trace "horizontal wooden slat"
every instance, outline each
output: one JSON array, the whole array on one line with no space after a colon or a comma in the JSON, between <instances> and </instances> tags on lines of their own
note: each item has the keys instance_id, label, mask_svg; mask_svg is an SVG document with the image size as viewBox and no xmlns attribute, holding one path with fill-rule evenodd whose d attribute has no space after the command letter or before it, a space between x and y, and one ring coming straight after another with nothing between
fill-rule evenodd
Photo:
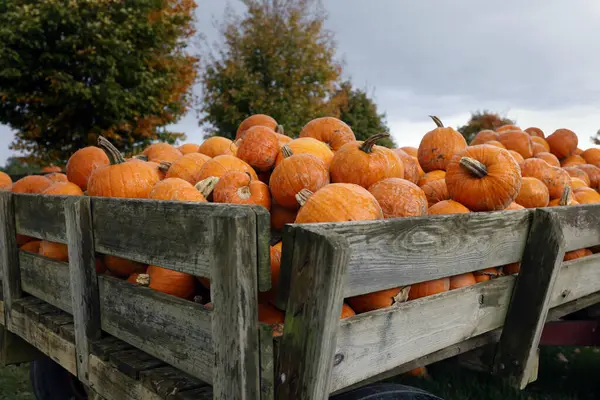
<instances>
[{"instance_id":1,"label":"horizontal wooden slat","mask_svg":"<svg viewBox=\"0 0 600 400\"><path fill-rule=\"evenodd\" d=\"M69 313L72 313L71 293L70 288L69 267L67 263L55 261L39 255L21 250L19 256L21 272L21 281L22 289L26 292Z\"/></svg>"},{"instance_id":2,"label":"horizontal wooden slat","mask_svg":"<svg viewBox=\"0 0 600 400\"><path fill-rule=\"evenodd\" d=\"M584 297L596 292L600 291L600 253L595 255L581 258L563 263L559 276L555 284L550 300L550 308Z\"/></svg>"},{"instance_id":3,"label":"horizontal wooden slat","mask_svg":"<svg viewBox=\"0 0 600 400\"><path fill-rule=\"evenodd\" d=\"M351 251L350 261L347 269L346 284L343 296L347 297L468 272L494 266L499 266L519 261L522 255L530 223L530 211L510 211L502 212L431 216L338 224L311 224L314 228L339 234L346 239ZM282 269L291 266L290 252L284 250L283 254ZM301 229L302 225L294 225L294 229ZM282 276L288 275L282 271Z\"/></svg>"},{"instance_id":4,"label":"horizontal wooden slat","mask_svg":"<svg viewBox=\"0 0 600 400\"><path fill-rule=\"evenodd\" d=\"M593 246L600 245L600 204L585 205L564 207L555 207L551 209L558 214L563 229L563 233L565 240L566 250L569 251Z\"/></svg>"},{"instance_id":5,"label":"horizontal wooden slat","mask_svg":"<svg viewBox=\"0 0 600 400\"><path fill-rule=\"evenodd\" d=\"M148 288L139 287L111 277L99 276L99 282L101 309L101 321L102 329L112 335L163 361L172 365L206 382L212 382L212 374L215 360L212 336L212 321L211 312L201 305L161 293Z\"/></svg>"},{"instance_id":6,"label":"horizontal wooden slat","mask_svg":"<svg viewBox=\"0 0 600 400\"><path fill-rule=\"evenodd\" d=\"M17 194L14 196L15 208L15 217L17 233L34 237L62 243L66 243L66 229L64 213L64 203L68 196L53 196L25 194Z\"/></svg>"}]
</instances>

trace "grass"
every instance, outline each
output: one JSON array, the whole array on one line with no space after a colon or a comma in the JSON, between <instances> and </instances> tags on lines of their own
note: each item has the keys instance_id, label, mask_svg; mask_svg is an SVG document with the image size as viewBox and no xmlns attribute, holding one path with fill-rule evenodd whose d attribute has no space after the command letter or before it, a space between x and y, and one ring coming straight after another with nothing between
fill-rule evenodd
<instances>
[{"instance_id":1,"label":"grass","mask_svg":"<svg viewBox=\"0 0 600 400\"><path fill-rule=\"evenodd\" d=\"M29 364L24 364L20 366L14 366L0 367L0 400L36 400L31 390L31 387L29 379Z\"/></svg>"}]
</instances>

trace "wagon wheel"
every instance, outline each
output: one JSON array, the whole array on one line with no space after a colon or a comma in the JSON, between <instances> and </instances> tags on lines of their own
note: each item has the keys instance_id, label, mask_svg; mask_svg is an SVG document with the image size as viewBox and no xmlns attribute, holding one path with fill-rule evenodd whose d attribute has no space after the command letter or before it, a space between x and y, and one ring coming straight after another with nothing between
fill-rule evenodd
<instances>
[{"instance_id":1,"label":"wagon wheel","mask_svg":"<svg viewBox=\"0 0 600 400\"><path fill-rule=\"evenodd\" d=\"M87 400L88 398L84 385L78 379L48 357L43 357L30 363L30 378L33 391L37 400Z\"/></svg>"},{"instance_id":2,"label":"wagon wheel","mask_svg":"<svg viewBox=\"0 0 600 400\"><path fill-rule=\"evenodd\" d=\"M359 388L330 398L330 400L443 400L441 398L417 388L407 386L398 384L380 383Z\"/></svg>"}]
</instances>

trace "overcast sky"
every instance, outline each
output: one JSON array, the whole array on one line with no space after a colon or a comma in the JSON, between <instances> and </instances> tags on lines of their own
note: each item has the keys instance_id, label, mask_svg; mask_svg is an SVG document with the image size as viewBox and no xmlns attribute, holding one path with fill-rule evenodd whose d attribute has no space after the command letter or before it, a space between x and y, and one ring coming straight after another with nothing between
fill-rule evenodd
<instances>
[{"instance_id":1,"label":"overcast sky","mask_svg":"<svg viewBox=\"0 0 600 400\"><path fill-rule=\"evenodd\" d=\"M327 27L334 32L338 46L339 57L345 61L345 75L352 78L354 85L372 91L379 109L387 114L387 122L399 146L418 146L421 136L433 127L427 115L436 114L448 125L456 127L465 123L471 111L488 109L515 119L520 127L538 126L548 134L561 127L571 128L579 135L581 149L592 145L589 139L600 127L600 3L596 0L543 0L482 2L474 0L434 1L360 0L322 0L329 15ZM197 0L198 31L214 41L218 37L212 21L221 19L227 4L238 10L243 10L241 3L235 0ZM197 124L197 115L192 112L176 125L176 129L187 133L189 142L201 142L203 134ZM8 148L13 136L6 127L0 126L0 165L10 154Z\"/></svg>"}]
</instances>

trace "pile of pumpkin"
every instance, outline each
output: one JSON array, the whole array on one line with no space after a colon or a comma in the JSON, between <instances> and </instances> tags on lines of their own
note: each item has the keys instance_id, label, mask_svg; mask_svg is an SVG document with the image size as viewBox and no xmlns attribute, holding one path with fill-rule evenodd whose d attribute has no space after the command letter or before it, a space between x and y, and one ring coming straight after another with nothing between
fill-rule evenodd
<instances>
[{"instance_id":1,"label":"pile of pumpkin","mask_svg":"<svg viewBox=\"0 0 600 400\"><path fill-rule=\"evenodd\" d=\"M470 144L453 128L443 126L438 118L432 117L437 127L424 135L418 149L413 147L390 149L376 145L378 140L389 135L377 134L365 141L357 141L350 127L336 118L326 117L310 121L295 139L286 136L273 118L259 114L248 117L239 127L234 141L221 137L212 137L200 144L186 144L176 147L166 143L152 144L139 155L126 159L106 138L100 137L98 145L79 149L68 161L65 174L56 172L43 176L28 176L12 184L7 176L0 174L0 187L21 193L37 193L57 195L82 195L125 198L146 198L160 200L246 204L263 206L270 211L272 230L279 231L288 223L339 222L428 215L479 212L594 203L600 202L600 149L579 150L576 134L567 129L559 129L547 137L539 128L521 129L513 124L479 132ZM395 288L345 299L342 318L492 279L501 275L518 273L520 267L518 263L501 267L485 268L480 271L413 285L408 288ZM207 290L211 282L185 274L112 256L99 256L96 271L119 277L176 296L191 299L198 293L198 281ZM272 291L259 294L259 320L280 325L284 316L274 305L281 259L281 242L271 247ZM19 237L21 248L65 262L69 256L65 245ZM565 260L592 254L587 248L567 253Z\"/></svg>"}]
</instances>

